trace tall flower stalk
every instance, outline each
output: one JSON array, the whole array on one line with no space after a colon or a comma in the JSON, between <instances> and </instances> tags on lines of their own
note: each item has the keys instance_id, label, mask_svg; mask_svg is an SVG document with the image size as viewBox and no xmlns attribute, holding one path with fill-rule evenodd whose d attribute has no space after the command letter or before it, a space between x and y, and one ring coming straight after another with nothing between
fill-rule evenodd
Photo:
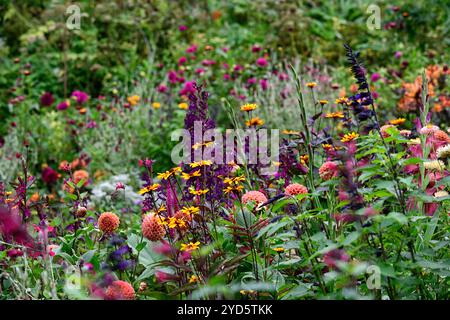
<instances>
[{"instance_id":1,"label":"tall flower stalk","mask_svg":"<svg viewBox=\"0 0 450 320\"><path fill-rule=\"evenodd\" d=\"M398 200L403 214L406 215L406 204L403 190L402 190L395 164L389 151L389 148L381 131L378 116L374 104L374 102L366 76L365 68L360 60L360 52L354 52L348 44L345 44L346 54L349 63L351 67L351 70L357 82L361 97L363 101L361 105L370 105L371 109L370 111L363 109L359 111L359 119L365 119L372 118L373 123L372 127L376 130L384 146L385 154L388 159L388 169L395 182L395 191L397 199Z\"/></svg>"}]
</instances>

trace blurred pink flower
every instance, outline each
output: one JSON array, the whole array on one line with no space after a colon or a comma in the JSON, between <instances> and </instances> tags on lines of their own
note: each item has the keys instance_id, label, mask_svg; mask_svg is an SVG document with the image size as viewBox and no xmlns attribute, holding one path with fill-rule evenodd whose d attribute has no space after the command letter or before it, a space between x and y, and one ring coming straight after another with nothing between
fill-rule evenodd
<instances>
[{"instance_id":1,"label":"blurred pink flower","mask_svg":"<svg viewBox=\"0 0 450 320\"><path fill-rule=\"evenodd\" d=\"M334 249L328 252L323 255L324 262L328 267L333 269L338 268L337 264L339 263L337 262L346 262L350 261L350 258L348 254L342 249Z\"/></svg>"},{"instance_id":2,"label":"blurred pink flower","mask_svg":"<svg viewBox=\"0 0 450 320\"><path fill-rule=\"evenodd\" d=\"M178 277L176 275L161 271L157 270L155 273L156 280L161 283L167 282L169 281L176 280Z\"/></svg>"},{"instance_id":3,"label":"blurred pink flower","mask_svg":"<svg viewBox=\"0 0 450 320\"><path fill-rule=\"evenodd\" d=\"M124 189L123 190L125 189L125 185L121 182L117 182L116 185L115 189L116 191L120 189Z\"/></svg>"},{"instance_id":4,"label":"blurred pink flower","mask_svg":"<svg viewBox=\"0 0 450 320\"><path fill-rule=\"evenodd\" d=\"M263 49L258 45L253 45L252 48L252 52L254 53L259 52Z\"/></svg>"},{"instance_id":5,"label":"blurred pink flower","mask_svg":"<svg viewBox=\"0 0 450 320\"><path fill-rule=\"evenodd\" d=\"M265 58L261 57L260 59L259 57L256 61L256 64L260 67L266 67L268 64L267 60Z\"/></svg>"},{"instance_id":6,"label":"blurred pink flower","mask_svg":"<svg viewBox=\"0 0 450 320\"><path fill-rule=\"evenodd\" d=\"M381 77L379 73L374 73L370 76L372 77L370 78L372 82L374 82L378 81Z\"/></svg>"},{"instance_id":7,"label":"blurred pink flower","mask_svg":"<svg viewBox=\"0 0 450 320\"><path fill-rule=\"evenodd\" d=\"M268 81L265 79L260 79L260 85L262 90L265 91L268 89Z\"/></svg>"},{"instance_id":8,"label":"blurred pink flower","mask_svg":"<svg viewBox=\"0 0 450 320\"><path fill-rule=\"evenodd\" d=\"M248 79L247 82L248 85L254 85L257 81L256 77L252 77Z\"/></svg>"},{"instance_id":9,"label":"blurred pink flower","mask_svg":"<svg viewBox=\"0 0 450 320\"><path fill-rule=\"evenodd\" d=\"M78 104L82 104L86 102L89 98L88 94L82 91L73 91L71 95L71 97L75 98Z\"/></svg>"},{"instance_id":10,"label":"blurred pink flower","mask_svg":"<svg viewBox=\"0 0 450 320\"><path fill-rule=\"evenodd\" d=\"M182 64L186 63L187 59L185 56L181 56L183 57L180 57L178 61L178 65L184 65Z\"/></svg>"},{"instance_id":11,"label":"blurred pink flower","mask_svg":"<svg viewBox=\"0 0 450 320\"><path fill-rule=\"evenodd\" d=\"M177 82L177 75L176 71L172 70L167 73L167 76L170 82L174 84L175 83Z\"/></svg>"},{"instance_id":12,"label":"blurred pink flower","mask_svg":"<svg viewBox=\"0 0 450 320\"><path fill-rule=\"evenodd\" d=\"M186 81L184 84L183 88L180 90L179 94L182 95L186 95L190 93L195 93L195 89L194 86L195 82L193 81Z\"/></svg>"},{"instance_id":13,"label":"blurred pink flower","mask_svg":"<svg viewBox=\"0 0 450 320\"><path fill-rule=\"evenodd\" d=\"M163 93L165 93L167 90L167 86L163 85L165 84L160 84L158 87L158 92Z\"/></svg>"},{"instance_id":14,"label":"blurred pink flower","mask_svg":"<svg viewBox=\"0 0 450 320\"><path fill-rule=\"evenodd\" d=\"M70 107L70 102L66 100L62 102L57 105L57 110L61 110L60 111L68 109L69 105Z\"/></svg>"},{"instance_id":15,"label":"blurred pink flower","mask_svg":"<svg viewBox=\"0 0 450 320\"><path fill-rule=\"evenodd\" d=\"M202 65L205 66L211 66L217 63L215 62L217 61L211 60L206 59L202 61Z\"/></svg>"},{"instance_id":16,"label":"blurred pink flower","mask_svg":"<svg viewBox=\"0 0 450 320\"><path fill-rule=\"evenodd\" d=\"M54 184L58 179L59 178L59 174L54 169L49 166L48 166L43 169L41 174L42 176L42 180L48 185Z\"/></svg>"},{"instance_id":17,"label":"blurred pink flower","mask_svg":"<svg viewBox=\"0 0 450 320\"><path fill-rule=\"evenodd\" d=\"M205 73L205 69L203 68L197 68L195 71L196 74L201 75Z\"/></svg>"},{"instance_id":18,"label":"blurred pink flower","mask_svg":"<svg viewBox=\"0 0 450 320\"><path fill-rule=\"evenodd\" d=\"M186 53L194 53L196 52L198 47L196 46L198 45L194 45L190 46L190 47L186 49Z\"/></svg>"},{"instance_id":19,"label":"blurred pink flower","mask_svg":"<svg viewBox=\"0 0 450 320\"><path fill-rule=\"evenodd\" d=\"M49 92L45 92L45 93L41 95L40 100L40 104L43 106L50 106L54 103L54 99L52 94Z\"/></svg>"}]
</instances>

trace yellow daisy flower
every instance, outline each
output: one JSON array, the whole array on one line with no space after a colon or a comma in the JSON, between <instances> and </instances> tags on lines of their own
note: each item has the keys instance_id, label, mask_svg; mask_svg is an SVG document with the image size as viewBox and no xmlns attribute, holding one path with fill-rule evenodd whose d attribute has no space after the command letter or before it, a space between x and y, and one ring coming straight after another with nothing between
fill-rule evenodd
<instances>
[{"instance_id":1,"label":"yellow daisy flower","mask_svg":"<svg viewBox=\"0 0 450 320\"><path fill-rule=\"evenodd\" d=\"M351 133L349 133L345 134L341 140L341 142L349 142L358 138L359 136L360 135L354 132Z\"/></svg>"},{"instance_id":2,"label":"yellow daisy flower","mask_svg":"<svg viewBox=\"0 0 450 320\"><path fill-rule=\"evenodd\" d=\"M255 104L245 104L240 107L241 112L242 111L249 112L254 110L257 109L258 106Z\"/></svg>"},{"instance_id":3,"label":"yellow daisy flower","mask_svg":"<svg viewBox=\"0 0 450 320\"><path fill-rule=\"evenodd\" d=\"M260 126L264 124L264 121L258 117L255 117L251 119L247 121L246 120L246 124L248 127L255 126Z\"/></svg>"},{"instance_id":4,"label":"yellow daisy flower","mask_svg":"<svg viewBox=\"0 0 450 320\"><path fill-rule=\"evenodd\" d=\"M192 242L187 243L189 244L181 244L181 251L185 251L190 252L198 249L200 245L200 242L198 241L194 243Z\"/></svg>"},{"instance_id":5,"label":"yellow daisy flower","mask_svg":"<svg viewBox=\"0 0 450 320\"><path fill-rule=\"evenodd\" d=\"M398 118L396 119L390 120L389 123L393 125L400 125L404 123L405 123L406 119L404 118Z\"/></svg>"},{"instance_id":6,"label":"yellow daisy flower","mask_svg":"<svg viewBox=\"0 0 450 320\"><path fill-rule=\"evenodd\" d=\"M128 97L127 100L130 104L130 105L134 106L137 105L140 100L140 97L138 95L135 95Z\"/></svg>"},{"instance_id":7,"label":"yellow daisy flower","mask_svg":"<svg viewBox=\"0 0 450 320\"><path fill-rule=\"evenodd\" d=\"M344 118L344 113L340 111L336 112L326 113L325 118Z\"/></svg>"},{"instance_id":8,"label":"yellow daisy flower","mask_svg":"<svg viewBox=\"0 0 450 320\"><path fill-rule=\"evenodd\" d=\"M202 166L208 166L212 165L212 161L210 160L202 160L200 161L191 163L190 166L192 168L194 168Z\"/></svg>"},{"instance_id":9,"label":"yellow daisy flower","mask_svg":"<svg viewBox=\"0 0 450 320\"><path fill-rule=\"evenodd\" d=\"M179 103L178 106L180 109L187 110L189 106L187 103L183 102L181 103Z\"/></svg>"},{"instance_id":10,"label":"yellow daisy flower","mask_svg":"<svg viewBox=\"0 0 450 320\"><path fill-rule=\"evenodd\" d=\"M149 186L145 187L138 191L138 194L143 195L152 191L158 190L157 189L161 186L157 183L155 183Z\"/></svg>"}]
</instances>

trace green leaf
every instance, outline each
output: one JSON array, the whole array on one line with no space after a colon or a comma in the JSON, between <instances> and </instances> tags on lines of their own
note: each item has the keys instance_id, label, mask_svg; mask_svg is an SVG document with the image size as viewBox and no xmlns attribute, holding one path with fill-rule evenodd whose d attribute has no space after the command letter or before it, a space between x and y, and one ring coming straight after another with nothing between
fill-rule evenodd
<instances>
[{"instance_id":1,"label":"green leaf","mask_svg":"<svg viewBox=\"0 0 450 320\"><path fill-rule=\"evenodd\" d=\"M139 260L138 262L142 265L146 267L151 265L162 260L163 256L159 254L154 251L155 244L145 239L142 242L146 245L139 251L137 247L141 245L140 241L141 237L135 234L131 234L128 238L128 244L136 254L139 253Z\"/></svg>"},{"instance_id":2,"label":"green leaf","mask_svg":"<svg viewBox=\"0 0 450 320\"><path fill-rule=\"evenodd\" d=\"M424 161L421 159L416 157L413 157L409 158L402 162L403 165L407 165L414 164L422 163Z\"/></svg>"},{"instance_id":3,"label":"green leaf","mask_svg":"<svg viewBox=\"0 0 450 320\"><path fill-rule=\"evenodd\" d=\"M97 250L95 248L94 250L90 250L83 254L81 257L84 261L90 262L93 257L95 254Z\"/></svg>"},{"instance_id":4,"label":"green leaf","mask_svg":"<svg viewBox=\"0 0 450 320\"><path fill-rule=\"evenodd\" d=\"M71 200L75 200L73 201L77 200L77 196L74 194L70 193L66 193L66 198L70 199Z\"/></svg>"},{"instance_id":5,"label":"green leaf","mask_svg":"<svg viewBox=\"0 0 450 320\"><path fill-rule=\"evenodd\" d=\"M252 213L248 210L245 207L243 211L243 213L240 209L237 213L236 217L236 221L238 225L244 228L249 228L256 222L256 218L253 213Z\"/></svg>"},{"instance_id":6,"label":"green leaf","mask_svg":"<svg viewBox=\"0 0 450 320\"><path fill-rule=\"evenodd\" d=\"M424 260L418 260L417 263L420 266L424 268L431 269L448 269L450 265L450 260L448 260L445 262L436 262Z\"/></svg>"},{"instance_id":7,"label":"green leaf","mask_svg":"<svg viewBox=\"0 0 450 320\"><path fill-rule=\"evenodd\" d=\"M140 243L136 246L136 250L139 252L146 247L147 243L144 241Z\"/></svg>"},{"instance_id":8,"label":"green leaf","mask_svg":"<svg viewBox=\"0 0 450 320\"><path fill-rule=\"evenodd\" d=\"M77 183L76 187L79 189L84 185L85 181L86 180L82 179Z\"/></svg>"},{"instance_id":9,"label":"green leaf","mask_svg":"<svg viewBox=\"0 0 450 320\"><path fill-rule=\"evenodd\" d=\"M360 235L360 232L356 231L354 231L347 236L342 243L345 246L351 245L350 244L358 239Z\"/></svg>"},{"instance_id":10,"label":"green leaf","mask_svg":"<svg viewBox=\"0 0 450 320\"><path fill-rule=\"evenodd\" d=\"M260 230L256 239L258 239L264 236L268 238L269 237L273 236L276 232L284 227L293 223L290 219L286 218L283 218L283 219L274 223L271 223Z\"/></svg>"},{"instance_id":11,"label":"green leaf","mask_svg":"<svg viewBox=\"0 0 450 320\"><path fill-rule=\"evenodd\" d=\"M391 219L401 224L402 225L406 224L408 220L406 216L401 213L397 212L390 212L387 216L387 218Z\"/></svg>"},{"instance_id":12,"label":"green leaf","mask_svg":"<svg viewBox=\"0 0 450 320\"><path fill-rule=\"evenodd\" d=\"M427 225L427 227L424 238L424 244L428 246L433 236L439 221L440 211L441 210L436 210L431 220Z\"/></svg>"},{"instance_id":13,"label":"green leaf","mask_svg":"<svg viewBox=\"0 0 450 320\"><path fill-rule=\"evenodd\" d=\"M301 298L309 295L312 293L311 288L312 284L303 284L303 283L296 286L285 294L281 299L282 300L291 300Z\"/></svg>"}]
</instances>

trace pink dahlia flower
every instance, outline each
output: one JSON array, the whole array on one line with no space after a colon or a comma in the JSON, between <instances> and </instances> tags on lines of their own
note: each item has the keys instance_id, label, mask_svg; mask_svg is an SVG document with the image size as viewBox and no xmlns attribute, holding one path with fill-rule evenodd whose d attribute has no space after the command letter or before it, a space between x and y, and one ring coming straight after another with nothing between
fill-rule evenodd
<instances>
[{"instance_id":1,"label":"pink dahlia flower","mask_svg":"<svg viewBox=\"0 0 450 320\"><path fill-rule=\"evenodd\" d=\"M329 180L333 178L333 177L337 177L339 172L339 165L337 162L333 161L326 161L319 169L319 173L320 177L324 180Z\"/></svg>"},{"instance_id":2,"label":"pink dahlia flower","mask_svg":"<svg viewBox=\"0 0 450 320\"><path fill-rule=\"evenodd\" d=\"M295 183L288 185L285 189L285 194L292 196L296 196L295 195L308 193L308 189L304 186L300 184L296 183Z\"/></svg>"},{"instance_id":3,"label":"pink dahlia flower","mask_svg":"<svg viewBox=\"0 0 450 320\"><path fill-rule=\"evenodd\" d=\"M267 201L268 200L267 198L262 192L258 191L247 191L242 197L242 201L245 205L246 204L251 201L258 203L256 204L261 204Z\"/></svg>"}]
</instances>

